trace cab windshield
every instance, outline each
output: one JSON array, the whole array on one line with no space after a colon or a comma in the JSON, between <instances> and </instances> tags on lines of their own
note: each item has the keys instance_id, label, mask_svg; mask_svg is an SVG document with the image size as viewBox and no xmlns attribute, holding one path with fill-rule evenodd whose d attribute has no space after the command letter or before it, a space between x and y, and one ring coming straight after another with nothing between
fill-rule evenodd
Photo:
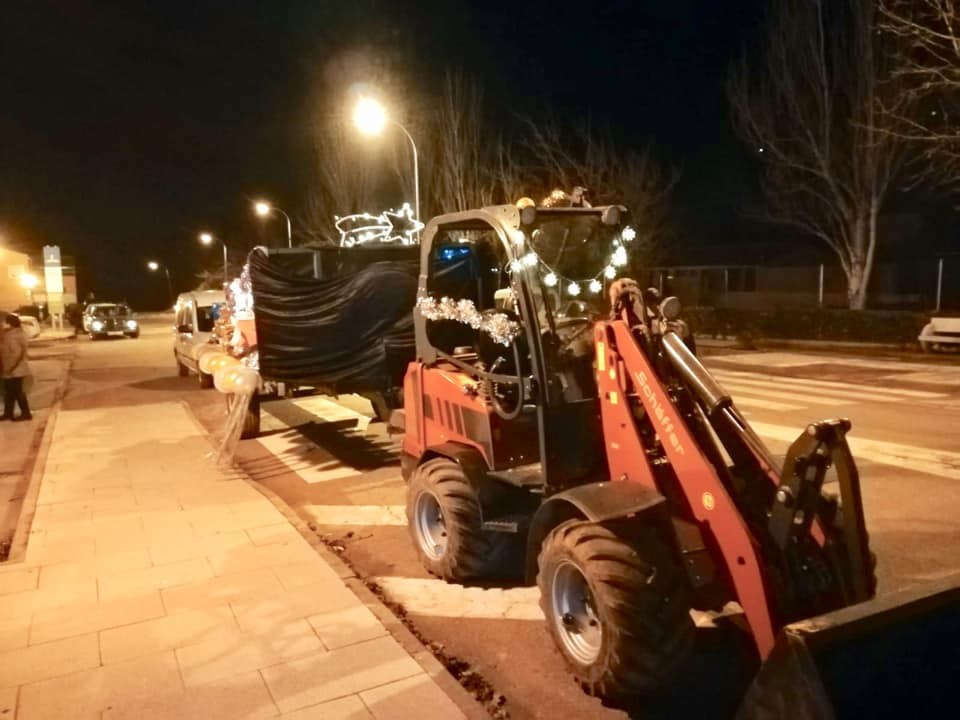
<instances>
[{"instance_id":1,"label":"cab windshield","mask_svg":"<svg viewBox=\"0 0 960 720\"><path fill-rule=\"evenodd\" d=\"M93 313L95 317L106 318L123 318L130 315L130 311L128 307L124 305L102 305L96 307Z\"/></svg>"},{"instance_id":2,"label":"cab windshield","mask_svg":"<svg viewBox=\"0 0 960 720\"><path fill-rule=\"evenodd\" d=\"M605 270L612 265L612 256L620 239L621 227L603 224L598 214L546 218L528 234L528 245L539 257L540 272L536 273L531 284L541 323L555 330L558 322L576 319L593 320L605 315L608 310L608 301L605 290L610 281L605 277Z\"/></svg>"}]
</instances>

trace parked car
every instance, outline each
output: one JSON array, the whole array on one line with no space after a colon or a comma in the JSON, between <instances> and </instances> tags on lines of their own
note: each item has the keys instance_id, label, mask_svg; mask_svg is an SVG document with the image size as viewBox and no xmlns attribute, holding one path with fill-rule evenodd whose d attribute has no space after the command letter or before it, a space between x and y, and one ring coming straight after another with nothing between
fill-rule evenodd
<instances>
[{"instance_id":1,"label":"parked car","mask_svg":"<svg viewBox=\"0 0 960 720\"><path fill-rule=\"evenodd\" d=\"M88 333L93 340L114 336L135 338L139 337L140 331L139 323L128 306L124 304L110 303L95 303L87 306L83 314L82 325L84 332Z\"/></svg>"},{"instance_id":2,"label":"parked car","mask_svg":"<svg viewBox=\"0 0 960 720\"><path fill-rule=\"evenodd\" d=\"M184 378L192 372L197 374L201 388L213 387L213 377L201 371L199 367L199 349L210 342L213 336L214 325L219 315L220 308L225 305L226 299L223 291L214 290L183 293L179 295L175 307L174 346L174 355L179 375Z\"/></svg>"}]
</instances>

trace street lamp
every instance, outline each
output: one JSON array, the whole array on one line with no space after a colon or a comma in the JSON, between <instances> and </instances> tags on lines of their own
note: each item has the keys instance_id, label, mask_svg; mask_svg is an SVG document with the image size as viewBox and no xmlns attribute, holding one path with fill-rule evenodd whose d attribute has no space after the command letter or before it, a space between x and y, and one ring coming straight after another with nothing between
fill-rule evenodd
<instances>
[{"instance_id":1,"label":"street lamp","mask_svg":"<svg viewBox=\"0 0 960 720\"><path fill-rule=\"evenodd\" d=\"M223 282L225 287L229 283L228 270L228 253L226 243L221 241L223 253L223 267L224 277ZM215 240L214 236L208 232L204 232L199 235L199 240L203 245L208 246L212 245Z\"/></svg>"},{"instance_id":2,"label":"street lamp","mask_svg":"<svg viewBox=\"0 0 960 720\"><path fill-rule=\"evenodd\" d=\"M279 208L266 201L260 200L254 203L253 207L256 215L262 218L265 218L274 213L278 213L284 216L286 220L288 241L288 247L292 249L292 242L291 221L289 215Z\"/></svg>"},{"instance_id":3,"label":"street lamp","mask_svg":"<svg viewBox=\"0 0 960 720\"><path fill-rule=\"evenodd\" d=\"M166 266L152 260L147 262L147 267L151 272L155 272L161 269L165 272L168 288L168 297L171 304L173 303L173 292L172 283L169 271Z\"/></svg>"},{"instance_id":4,"label":"street lamp","mask_svg":"<svg viewBox=\"0 0 960 720\"><path fill-rule=\"evenodd\" d=\"M408 140L412 150L414 177L414 185L416 220L421 221L419 190L418 150L412 136L402 124L388 117L385 107L378 100L371 98L362 98L355 107L353 118L355 125L361 133L368 135L379 135L387 123L391 123L401 130Z\"/></svg>"},{"instance_id":5,"label":"street lamp","mask_svg":"<svg viewBox=\"0 0 960 720\"><path fill-rule=\"evenodd\" d=\"M34 303L33 292L39 283L39 280L36 275L29 273L22 273L19 278L20 283L28 292L31 306Z\"/></svg>"}]
</instances>

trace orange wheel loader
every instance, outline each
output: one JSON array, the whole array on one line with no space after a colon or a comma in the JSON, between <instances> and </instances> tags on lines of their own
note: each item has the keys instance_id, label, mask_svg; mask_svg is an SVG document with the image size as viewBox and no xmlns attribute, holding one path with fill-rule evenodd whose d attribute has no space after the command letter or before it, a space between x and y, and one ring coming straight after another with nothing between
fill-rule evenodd
<instances>
[{"instance_id":1,"label":"orange wheel loader","mask_svg":"<svg viewBox=\"0 0 960 720\"><path fill-rule=\"evenodd\" d=\"M415 323L417 356L404 377L404 405L391 422L403 431L402 466L408 485L407 516L412 541L427 571L449 581L464 582L495 575L522 564L530 581L537 580L548 630L584 691L604 697L657 693L669 685L694 644L690 609L717 610L736 601L761 661L772 654L780 632L792 623L867 601L875 595L874 559L868 545L857 469L845 438L851 424L842 418L812 422L797 435L781 468L724 391L689 348L677 298L661 299L616 276L636 238L624 207L562 208L497 206L435 217L424 230ZM763 697L754 706L781 701Z\"/></svg>"}]
</instances>

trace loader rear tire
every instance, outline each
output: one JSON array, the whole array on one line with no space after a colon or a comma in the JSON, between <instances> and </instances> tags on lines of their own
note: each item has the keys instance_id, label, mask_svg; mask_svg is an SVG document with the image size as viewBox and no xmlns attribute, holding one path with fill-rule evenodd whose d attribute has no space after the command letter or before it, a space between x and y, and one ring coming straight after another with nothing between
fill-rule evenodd
<instances>
[{"instance_id":1,"label":"loader rear tire","mask_svg":"<svg viewBox=\"0 0 960 720\"><path fill-rule=\"evenodd\" d=\"M542 608L553 640L586 693L609 698L652 694L667 687L692 647L694 634L685 582L673 556L654 528L643 528L629 543L604 526L574 519L558 525L547 537L540 548L538 581Z\"/></svg>"},{"instance_id":2,"label":"loader rear tire","mask_svg":"<svg viewBox=\"0 0 960 720\"><path fill-rule=\"evenodd\" d=\"M477 492L458 464L446 458L433 458L418 466L411 475L408 487L406 511L409 531L418 556L427 571L448 581L461 582L494 574L502 564L511 536L504 533L485 532L482 528L482 509Z\"/></svg>"}]
</instances>

